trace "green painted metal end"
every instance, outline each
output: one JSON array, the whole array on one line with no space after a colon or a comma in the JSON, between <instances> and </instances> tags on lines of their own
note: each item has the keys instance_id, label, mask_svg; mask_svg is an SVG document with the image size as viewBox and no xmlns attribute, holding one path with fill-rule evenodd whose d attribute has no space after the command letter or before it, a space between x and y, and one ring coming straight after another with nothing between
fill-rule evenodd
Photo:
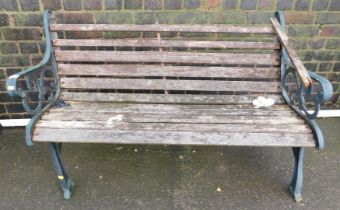
<instances>
[{"instance_id":1,"label":"green painted metal end","mask_svg":"<svg viewBox=\"0 0 340 210\"><path fill-rule=\"evenodd\" d=\"M63 197L66 200L70 200L72 195L75 184L74 183L69 177L66 182L66 186L62 189L64 194Z\"/></svg>"},{"instance_id":2,"label":"green painted metal end","mask_svg":"<svg viewBox=\"0 0 340 210\"><path fill-rule=\"evenodd\" d=\"M288 189L290 193L295 201L295 202L300 203L304 202L303 201L303 198L301 193L298 193L294 192L294 190L292 186L290 185Z\"/></svg>"}]
</instances>

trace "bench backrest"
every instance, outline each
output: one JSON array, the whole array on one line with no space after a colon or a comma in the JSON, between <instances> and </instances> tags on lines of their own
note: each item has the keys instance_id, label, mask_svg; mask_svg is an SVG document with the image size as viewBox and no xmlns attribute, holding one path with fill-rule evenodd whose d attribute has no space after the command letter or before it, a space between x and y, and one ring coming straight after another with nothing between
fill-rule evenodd
<instances>
[{"instance_id":1,"label":"bench backrest","mask_svg":"<svg viewBox=\"0 0 340 210\"><path fill-rule=\"evenodd\" d=\"M54 35L53 43L64 96L67 100L102 100L126 102L136 101L167 103L249 103L259 95L270 95L278 101L280 100L279 57L279 44L271 27L267 26L196 25L130 25L96 24L55 24L50 24L50 29Z\"/></svg>"}]
</instances>

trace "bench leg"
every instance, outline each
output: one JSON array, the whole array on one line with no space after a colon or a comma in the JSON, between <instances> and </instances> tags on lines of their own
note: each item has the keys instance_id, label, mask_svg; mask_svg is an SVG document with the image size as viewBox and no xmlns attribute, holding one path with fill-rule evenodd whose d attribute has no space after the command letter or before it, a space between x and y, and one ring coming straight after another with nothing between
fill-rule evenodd
<instances>
[{"instance_id":1,"label":"bench leg","mask_svg":"<svg viewBox=\"0 0 340 210\"><path fill-rule=\"evenodd\" d=\"M292 180L289 187L289 190L296 202L300 202L302 201L302 197L301 192L303 180L303 166L304 152L304 148L298 147L292 147L293 151L295 160L295 166Z\"/></svg>"},{"instance_id":2,"label":"bench leg","mask_svg":"<svg viewBox=\"0 0 340 210\"><path fill-rule=\"evenodd\" d=\"M60 143L49 143L49 149L53 159L54 165L57 175L59 181L64 194L64 199L70 199L73 190L74 184L73 182L68 175L63 165L61 158L61 148L62 144Z\"/></svg>"}]
</instances>

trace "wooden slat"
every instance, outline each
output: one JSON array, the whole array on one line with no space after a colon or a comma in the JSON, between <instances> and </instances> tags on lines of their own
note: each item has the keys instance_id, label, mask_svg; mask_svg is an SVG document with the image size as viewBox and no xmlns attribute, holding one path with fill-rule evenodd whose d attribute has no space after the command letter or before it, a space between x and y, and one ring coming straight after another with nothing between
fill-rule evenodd
<instances>
[{"instance_id":1,"label":"wooden slat","mask_svg":"<svg viewBox=\"0 0 340 210\"><path fill-rule=\"evenodd\" d=\"M185 131L216 132L224 132L257 133L311 133L311 129L307 125L286 124L285 126L277 125L269 125L247 124L187 124L179 123L181 124L163 123L124 123L122 122L108 123L104 121L60 121L56 120L46 121L43 120L38 122L37 127L45 128L62 129L66 129L70 128L74 129L95 130L115 130L146 131Z\"/></svg>"},{"instance_id":2,"label":"wooden slat","mask_svg":"<svg viewBox=\"0 0 340 210\"><path fill-rule=\"evenodd\" d=\"M256 108L252 105L184 105L170 104L166 105L162 104L137 104L115 103L100 103L78 102L67 102L69 106L59 109L53 109L49 112L86 112L107 113L111 114L118 113L173 113L181 113L197 115L199 114L206 115L243 115L248 116L252 115L265 116L289 116L296 117L296 113L291 110L288 106L276 105L270 107Z\"/></svg>"},{"instance_id":3,"label":"wooden slat","mask_svg":"<svg viewBox=\"0 0 340 210\"><path fill-rule=\"evenodd\" d=\"M254 104L231 104L225 105L203 104L147 104L125 103L99 103L87 102L67 101L67 105L62 109L53 109L53 111L68 109L92 110L99 109L105 109L112 110L116 109L125 110L135 109L142 110L159 110L174 111L203 110L214 110L218 111L239 110L258 110L262 112L273 111L288 111L292 112L289 106L285 105L278 105L276 104L272 106L268 107L254 108Z\"/></svg>"},{"instance_id":4,"label":"wooden slat","mask_svg":"<svg viewBox=\"0 0 340 210\"><path fill-rule=\"evenodd\" d=\"M58 64L58 71L60 75L71 75L94 76L131 76L135 77L154 76L177 77L216 77L223 78L221 77L232 78L279 78L279 73L278 68L274 68L236 67L214 67L192 66L170 66L148 65L120 65L98 64L94 65L78 64Z\"/></svg>"},{"instance_id":5,"label":"wooden slat","mask_svg":"<svg viewBox=\"0 0 340 210\"><path fill-rule=\"evenodd\" d=\"M72 129L57 129L39 128L38 126L33 135L33 141L62 142L104 143L131 144L160 144L193 145L220 145L265 146L278 146L311 147L315 146L312 134L295 134L273 133L239 133L217 132L193 132L179 131L175 132L167 131L128 131L94 130Z\"/></svg>"},{"instance_id":6,"label":"wooden slat","mask_svg":"<svg viewBox=\"0 0 340 210\"><path fill-rule=\"evenodd\" d=\"M274 30L277 34L280 41L284 49L285 49L290 60L302 80L305 87L309 87L312 83L312 80L309 75L308 72L301 61L293 48L293 47L289 40L287 35L280 29L280 25L276 18L271 18L270 20L274 29Z\"/></svg>"},{"instance_id":7,"label":"wooden slat","mask_svg":"<svg viewBox=\"0 0 340 210\"><path fill-rule=\"evenodd\" d=\"M154 24L150 25L144 25L122 24L50 24L50 30L53 31L125 31L148 32L209 32L232 33L250 33L269 34L273 34L273 29L268 26L244 26L222 25L162 25L158 25Z\"/></svg>"},{"instance_id":8,"label":"wooden slat","mask_svg":"<svg viewBox=\"0 0 340 210\"><path fill-rule=\"evenodd\" d=\"M62 98L66 101L76 101L99 102L116 102L139 103L148 103L181 104L240 104L248 104L255 100L259 95L250 94L246 95L209 95L177 94L145 94L123 93L104 93L82 92L62 92L61 98ZM280 104L285 103L282 96L278 94L267 94L264 96L274 99L276 104Z\"/></svg>"},{"instance_id":9,"label":"wooden slat","mask_svg":"<svg viewBox=\"0 0 340 210\"><path fill-rule=\"evenodd\" d=\"M123 47L121 46L138 47L157 47L176 48L180 47L189 48L206 48L227 49L231 48L240 49L279 49L279 45L278 42L257 42L235 41L202 41L180 40L172 40L138 39L57 39L53 41L54 46L106 46L116 46Z\"/></svg>"},{"instance_id":10,"label":"wooden slat","mask_svg":"<svg viewBox=\"0 0 340 210\"><path fill-rule=\"evenodd\" d=\"M252 109L187 109L185 110L177 109L170 110L172 114L180 114L182 113L196 115L210 115L231 116L279 116L292 117L296 117L296 115L293 111L289 110L273 111L269 110L257 109ZM116 114L127 113L150 114L166 114L171 113L166 109L136 109L132 108L128 109L124 108L114 108L98 106L96 107L92 107L87 109L86 107L70 107L63 109L56 109L49 111L52 113L67 113L80 112L78 113L85 112L94 112L104 114L109 114L111 115Z\"/></svg>"},{"instance_id":11,"label":"wooden slat","mask_svg":"<svg viewBox=\"0 0 340 210\"><path fill-rule=\"evenodd\" d=\"M279 64L279 56L277 53L269 54L242 54L220 53L206 53L184 52L167 52L145 51L55 51L56 61L68 61L75 62L73 61L84 62L146 62L153 63L151 62L162 63L184 63L207 64L237 64L260 65L270 65L270 66Z\"/></svg>"},{"instance_id":12,"label":"wooden slat","mask_svg":"<svg viewBox=\"0 0 340 210\"><path fill-rule=\"evenodd\" d=\"M121 89L144 90L187 90L210 91L243 91L266 92L276 93L280 92L280 82L263 82L241 81L223 81L201 80L173 80L151 79L122 79L100 78L61 78L61 88L84 90L85 89Z\"/></svg>"},{"instance_id":13,"label":"wooden slat","mask_svg":"<svg viewBox=\"0 0 340 210\"><path fill-rule=\"evenodd\" d=\"M224 115L219 114L215 115L209 114L210 115L195 114L197 115L181 113L180 114L159 113L156 114L152 113L117 113L109 114L111 113L81 112L51 112L46 114L42 118L45 120L53 120L76 121L99 121L116 122L114 121L123 122L127 122L164 123L214 123L218 124L222 123L227 124L241 124L239 123L248 124L304 124L303 120L296 117L288 116L246 116Z\"/></svg>"}]
</instances>

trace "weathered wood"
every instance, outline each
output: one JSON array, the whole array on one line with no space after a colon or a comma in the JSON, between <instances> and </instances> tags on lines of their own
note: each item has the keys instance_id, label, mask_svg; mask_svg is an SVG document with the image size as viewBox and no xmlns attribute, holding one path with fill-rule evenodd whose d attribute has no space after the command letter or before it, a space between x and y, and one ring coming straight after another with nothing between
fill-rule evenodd
<instances>
[{"instance_id":1,"label":"weathered wood","mask_svg":"<svg viewBox=\"0 0 340 210\"><path fill-rule=\"evenodd\" d=\"M145 62L154 63L152 62L161 63L184 63L207 64L237 64L260 65L279 65L279 57L278 53L266 54L243 54L221 53L206 53L184 52L167 52L145 51L55 51L56 61L66 61L101 62Z\"/></svg>"},{"instance_id":2,"label":"weathered wood","mask_svg":"<svg viewBox=\"0 0 340 210\"><path fill-rule=\"evenodd\" d=\"M240 78L272 78L274 79L279 78L279 73L278 68L271 68L239 67L217 67L195 66L170 66L148 65L120 65L98 64L94 65L78 64L58 64L58 71L60 75L73 75L96 76L111 76L142 77L147 76L182 77L197 77Z\"/></svg>"},{"instance_id":3,"label":"weathered wood","mask_svg":"<svg viewBox=\"0 0 340 210\"><path fill-rule=\"evenodd\" d=\"M116 102L139 103L151 103L178 104L211 104L209 105L218 104L243 104L250 103L254 100L260 95L251 94L243 95L204 95L182 94L171 94L167 95L163 94L145 94L123 93L104 93L82 92L62 92L62 98L67 101L77 101L100 102ZM283 97L278 94L267 94L264 96L274 99L276 104L280 104L285 103Z\"/></svg>"},{"instance_id":4,"label":"weathered wood","mask_svg":"<svg viewBox=\"0 0 340 210\"><path fill-rule=\"evenodd\" d=\"M170 123L128 123L120 122L108 123L105 121L61 121L55 120L47 121L41 120L36 126L41 128L64 129L73 129L96 130L115 130L148 131L171 131L214 132L230 132L234 133L238 132L243 133L301 133L311 134L311 130L308 126L300 124L286 124L285 126L279 125L275 125L247 124L190 124L180 123L176 124Z\"/></svg>"},{"instance_id":5,"label":"weathered wood","mask_svg":"<svg viewBox=\"0 0 340 210\"><path fill-rule=\"evenodd\" d=\"M70 101L66 101L68 106L64 107L61 109L52 109L55 111L69 109L93 110L98 109L106 109L111 110L115 109L126 110L134 109L143 110L162 110L173 111L180 110L184 111L191 110L215 110L219 111L238 110L259 110L260 112L275 111L287 111L294 112L286 105L278 105L276 104L272 106L268 107L254 108L254 104L229 104L225 105L203 104L151 104L129 103L102 103L84 102Z\"/></svg>"},{"instance_id":6,"label":"weathered wood","mask_svg":"<svg viewBox=\"0 0 340 210\"><path fill-rule=\"evenodd\" d=\"M48 120L54 120L77 121L98 121L98 120L110 122L140 122L149 123L153 122L164 123L213 123L236 124L234 123L243 124L304 124L303 120L296 117L288 116L246 116L224 115L216 114L218 115L207 114L209 115L197 114L196 115L183 113L178 114L176 113L172 114L166 113L123 113L125 112L109 114L111 113L81 112L73 111L75 112L51 112L44 115L41 119Z\"/></svg>"},{"instance_id":7,"label":"weathered wood","mask_svg":"<svg viewBox=\"0 0 340 210\"><path fill-rule=\"evenodd\" d=\"M223 33L244 33L267 34L273 34L273 29L268 26L245 26L223 25L161 25L163 24L158 25L154 24L150 25L144 25L122 24L50 24L50 30L53 31L123 31L146 32L205 32L212 33L216 32Z\"/></svg>"},{"instance_id":8,"label":"weathered wood","mask_svg":"<svg viewBox=\"0 0 340 210\"><path fill-rule=\"evenodd\" d=\"M279 110L281 111L273 110L275 111L260 109L216 109L188 109L190 108L184 109L156 109L158 108L152 109L130 108L115 108L108 106L109 107L101 106L94 106L90 107L80 106L73 107L68 107L64 109L57 109L49 111L52 113L65 113L70 112L68 113L79 112L94 112L104 114L111 114L109 115L116 114L124 113L149 114L168 114L170 113L175 114L179 114L184 113L188 115L210 115L231 116L279 116L292 117L296 117L296 113L290 110Z\"/></svg>"},{"instance_id":9,"label":"weathered wood","mask_svg":"<svg viewBox=\"0 0 340 210\"><path fill-rule=\"evenodd\" d=\"M180 145L217 145L262 146L268 146L307 147L311 147L315 146L312 134L295 134L273 133L239 133L217 132L195 132L179 131L175 132L167 131L139 131L95 130L71 129L57 129L39 128L38 126L33 135L33 141L61 142L104 143L131 144L165 144L169 145L173 144Z\"/></svg>"},{"instance_id":10,"label":"weathered wood","mask_svg":"<svg viewBox=\"0 0 340 210\"><path fill-rule=\"evenodd\" d=\"M156 33L157 41L161 41L161 36L160 32L158 32ZM168 90L164 90L164 94L168 94L170 92ZM159 52L162 52L163 50L163 48L159 47ZM159 64L162 66L164 66L164 63ZM166 77L163 77L163 79L166 79ZM158 25L158 20L157 23Z\"/></svg>"},{"instance_id":11,"label":"weathered wood","mask_svg":"<svg viewBox=\"0 0 340 210\"><path fill-rule=\"evenodd\" d=\"M61 78L61 87L69 89L115 89L150 90L186 90L209 91L233 91L237 92L242 91L263 92L267 92L276 93L280 92L280 82L264 82L242 81L223 81L201 80L174 80L152 79L122 79L100 78Z\"/></svg>"},{"instance_id":12,"label":"weathered wood","mask_svg":"<svg viewBox=\"0 0 340 210\"><path fill-rule=\"evenodd\" d=\"M293 47L289 40L287 35L280 29L280 25L276 18L271 18L270 20L272 24L273 28L277 35L283 47L287 53L287 54L290 59L291 63L298 73L305 87L309 87L312 83L312 80L309 75L308 72L301 61L293 48Z\"/></svg>"},{"instance_id":13,"label":"weathered wood","mask_svg":"<svg viewBox=\"0 0 340 210\"><path fill-rule=\"evenodd\" d=\"M57 39L53 41L54 46L106 46L117 46L121 47L125 46L134 47L154 47L177 48L204 48L227 49L279 49L279 42L257 42L235 41L202 41L180 40L168 40L146 39Z\"/></svg>"},{"instance_id":14,"label":"weathered wood","mask_svg":"<svg viewBox=\"0 0 340 210\"><path fill-rule=\"evenodd\" d=\"M256 109L253 104L163 104L165 103L157 104L152 104L130 103L98 103L86 102L70 101L66 101L68 105L63 109L76 108L82 108L86 109L87 106L90 109L102 108L105 109L154 109L177 110L183 110L185 111L189 109L218 110L239 109L237 110L246 109ZM280 110L288 111L292 110L286 105L281 105L283 104L277 105L272 105L274 106L258 108L258 110L267 111L282 111ZM52 110L57 111L58 109Z\"/></svg>"},{"instance_id":15,"label":"weathered wood","mask_svg":"<svg viewBox=\"0 0 340 210\"><path fill-rule=\"evenodd\" d=\"M53 13L50 15L50 19L49 20L51 24L56 24L57 22L57 18L55 13ZM56 40L59 39L58 34L58 33L54 31L53 33L53 31L49 34L51 34L51 38L52 40ZM61 47L57 46L53 49L60 50L60 48Z\"/></svg>"},{"instance_id":16,"label":"weathered wood","mask_svg":"<svg viewBox=\"0 0 340 210\"><path fill-rule=\"evenodd\" d=\"M220 33L256 33L270 35L278 34L279 38L303 80L306 79L301 61L295 59L296 55L285 38L272 20L273 27L263 26L191 25L130 25L88 24L50 24L50 28L54 33L58 31L76 31L80 33L97 31L156 32L157 39L60 39L54 38L55 55L61 76L62 98L69 106L50 110L42 116L33 133L33 141L135 144L217 145L262 146L313 147L315 144L311 129L292 111L286 105L280 94L279 70L280 58L278 53L279 45L276 40L271 42L237 41L219 41L161 40L161 32L177 32ZM90 49L97 47L146 47L157 48L153 51L106 51L102 50L82 51L83 47ZM265 96L275 99L275 105L271 107L255 109L251 102L259 96ZM67 92L73 90L77 91L92 90L149 90L150 94L89 92ZM167 48L208 48L201 52L187 51L175 51L169 52ZM207 95L181 94L174 94L182 91L213 91L201 93ZM152 94L155 90L163 90L166 94ZM223 49L241 49L225 53ZM63 46L76 48L67 48L75 50L64 50ZM197 66L201 64L214 64L207 66ZM87 64L72 64L86 61ZM221 67L226 64L233 67Z\"/></svg>"}]
</instances>

